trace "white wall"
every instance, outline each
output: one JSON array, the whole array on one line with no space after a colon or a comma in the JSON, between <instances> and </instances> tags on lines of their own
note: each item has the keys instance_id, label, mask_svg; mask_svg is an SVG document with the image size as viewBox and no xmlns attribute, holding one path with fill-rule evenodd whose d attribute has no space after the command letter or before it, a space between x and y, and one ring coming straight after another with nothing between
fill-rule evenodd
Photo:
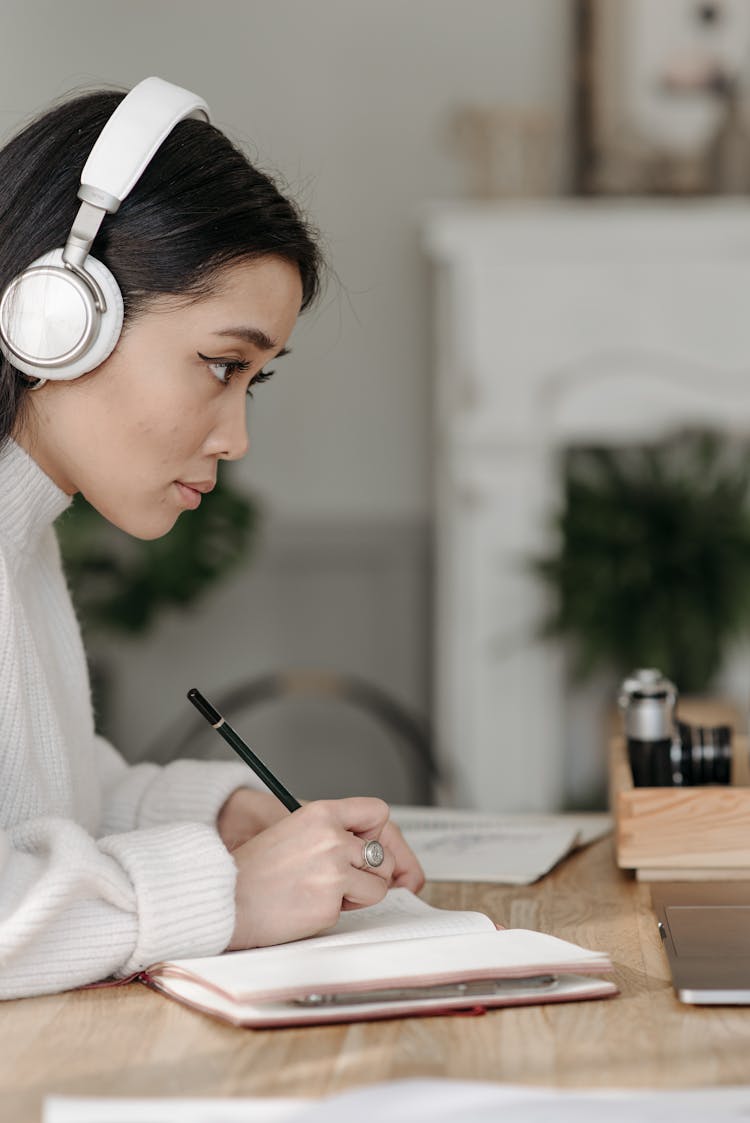
<instances>
[{"instance_id":1,"label":"white wall","mask_svg":"<svg viewBox=\"0 0 750 1123\"><path fill-rule=\"evenodd\" d=\"M544 106L565 122L568 75L568 0L66 0L4 0L0 92L0 135L8 135L24 118L74 88L132 84L153 73L201 92L211 106L215 122L246 146L262 168L279 171L322 229L336 276L321 307L303 319L293 338L294 355L278 363L278 378L258 391L251 407L251 452L235 476L261 496L282 530L283 549L269 530L270 551L183 620L170 613L145 644L112 643L114 736L124 751L136 754L161 726L185 710L184 690L195 683L210 692L253 672L296 663L358 672L424 712L429 694L428 565L424 548L431 506L430 455L432 388L429 353L429 276L418 245L417 214L424 200L460 195L467 179L445 136L452 111L466 102ZM308 558L310 527L329 528L336 549L316 553L320 580L289 558ZM379 539L396 562L374 569L361 545ZM564 177L563 138L553 160L559 182ZM381 635L399 647L396 658Z\"/></svg>"},{"instance_id":2,"label":"white wall","mask_svg":"<svg viewBox=\"0 0 750 1123\"><path fill-rule=\"evenodd\" d=\"M540 104L565 116L568 0L236 0L4 0L0 82L0 131L5 136L22 118L75 87L113 83L127 86L152 72L200 92L210 104L216 122L251 147L262 167L278 169L303 199L324 232L343 290L333 284L321 309L297 330L294 356L278 365L282 376L255 397L252 450L243 471L281 517L410 517L426 514L429 501L429 428L430 392L425 274L416 243L415 212L423 199L456 195L466 179L445 138L447 120L454 107L465 102Z\"/></svg>"}]
</instances>

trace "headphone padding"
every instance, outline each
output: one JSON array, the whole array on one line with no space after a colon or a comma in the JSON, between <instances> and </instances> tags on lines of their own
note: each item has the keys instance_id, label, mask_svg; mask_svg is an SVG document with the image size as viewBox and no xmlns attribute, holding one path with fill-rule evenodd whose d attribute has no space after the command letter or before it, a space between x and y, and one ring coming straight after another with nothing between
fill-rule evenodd
<instances>
[{"instance_id":1,"label":"headphone padding","mask_svg":"<svg viewBox=\"0 0 750 1123\"><path fill-rule=\"evenodd\" d=\"M123 301L121 292L113 275L100 261L90 255L85 259L85 271L90 273L101 289L105 299L106 309L104 314L94 309L95 329L88 347L84 353L70 363L56 367L41 366L17 357L4 346L1 348L15 368L30 376L51 381L65 381L74 379L98 367L113 351L121 333L123 318ZM63 252L62 248L45 253L28 267L51 266L64 270ZM45 300L54 300L54 287L48 284L48 289ZM18 313L23 314L22 306Z\"/></svg>"}]
</instances>

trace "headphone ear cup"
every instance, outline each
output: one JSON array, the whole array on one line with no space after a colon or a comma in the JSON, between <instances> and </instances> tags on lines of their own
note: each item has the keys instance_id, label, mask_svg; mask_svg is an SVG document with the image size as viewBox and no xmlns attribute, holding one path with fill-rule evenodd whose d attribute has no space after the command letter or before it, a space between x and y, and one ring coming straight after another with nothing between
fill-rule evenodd
<instances>
[{"instance_id":1,"label":"headphone ear cup","mask_svg":"<svg viewBox=\"0 0 750 1123\"><path fill-rule=\"evenodd\" d=\"M44 254L7 286L0 302L0 349L16 369L34 378L50 380L72 380L100 365L112 352L120 336L123 319L123 297L113 275L101 262L89 255L85 261L85 272L91 276L102 292L106 308L104 313L97 308L93 288L77 273L64 266L61 248Z\"/></svg>"}]
</instances>

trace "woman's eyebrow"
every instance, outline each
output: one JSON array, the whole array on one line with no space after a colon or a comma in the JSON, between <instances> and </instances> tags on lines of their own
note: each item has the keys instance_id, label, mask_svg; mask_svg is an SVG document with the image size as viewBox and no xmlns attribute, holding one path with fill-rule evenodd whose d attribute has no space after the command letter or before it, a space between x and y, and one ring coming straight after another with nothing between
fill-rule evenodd
<instances>
[{"instance_id":1,"label":"woman's eyebrow","mask_svg":"<svg viewBox=\"0 0 750 1123\"><path fill-rule=\"evenodd\" d=\"M237 326L212 333L220 337L232 337L240 339L257 347L262 350L273 350L278 346L277 342L270 337L261 329L253 327Z\"/></svg>"}]
</instances>

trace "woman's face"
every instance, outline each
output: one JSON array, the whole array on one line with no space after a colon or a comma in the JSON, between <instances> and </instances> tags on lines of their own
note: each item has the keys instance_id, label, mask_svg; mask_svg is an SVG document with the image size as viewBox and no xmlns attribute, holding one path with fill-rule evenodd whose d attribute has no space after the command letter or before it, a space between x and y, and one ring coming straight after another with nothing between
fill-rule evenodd
<instances>
[{"instance_id":1,"label":"woman's face","mask_svg":"<svg viewBox=\"0 0 750 1123\"><path fill-rule=\"evenodd\" d=\"M284 348L299 312L303 292L296 266L279 258L269 257L229 266L219 275L212 295L189 304L177 297L159 297L126 329L111 356L95 370L71 382L50 382L30 395L31 407L17 439L64 492L81 492L103 516L129 534L142 539L154 539L168 532L182 511L196 508L216 481L218 461L239 459L247 452L247 390L264 366Z\"/></svg>"}]
</instances>

